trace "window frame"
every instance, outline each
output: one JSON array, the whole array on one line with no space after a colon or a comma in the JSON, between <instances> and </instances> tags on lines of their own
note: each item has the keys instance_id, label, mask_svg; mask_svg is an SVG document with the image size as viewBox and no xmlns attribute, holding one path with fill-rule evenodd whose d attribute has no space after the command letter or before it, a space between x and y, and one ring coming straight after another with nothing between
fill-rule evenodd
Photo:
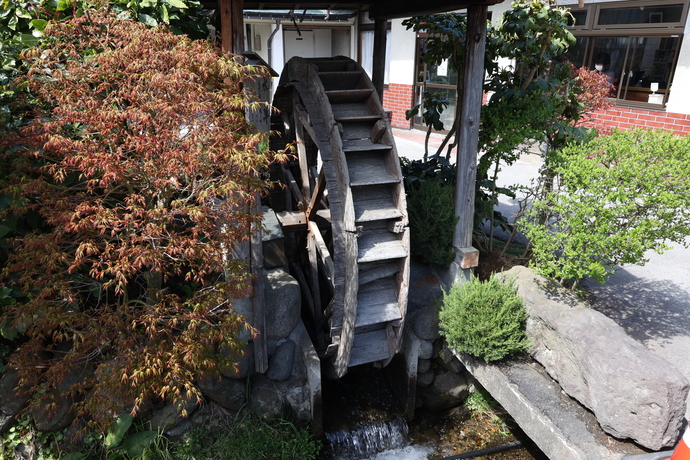
<instances>
[{"instance_id":1,"label":"window frame","mask_svg":"<svg viewBox=\"0 0 690 460\"><path fill-rule=\"evenodd\" d=\"M628 57L630 50L630 41L635 38L654 37L676 38L679 40L673 58L668 87L662 91L657 92L664 94L663 100L660 104L623 99L629 88L625 88L621 85L617 88L616 95L610 99L618 106L664 111L673 85L673 81L683 40L684 30L690 4L689 0L663 0L656 2L647 0L637 1L615 1L585 5L582 9L575 5L569 8L574 11L588 10L586 23L579 26L575 25L568 28L577 39L587 39L583 61L583 65L588 65L593 60L594 42L596 38L626 38L630 40L626 49L626 54L624 60L624 69L629 66ZM601 9L672 5L682 4L681 22L669 23L645 23L631 24L597 25Z\"/></svg>"}]
</instances>

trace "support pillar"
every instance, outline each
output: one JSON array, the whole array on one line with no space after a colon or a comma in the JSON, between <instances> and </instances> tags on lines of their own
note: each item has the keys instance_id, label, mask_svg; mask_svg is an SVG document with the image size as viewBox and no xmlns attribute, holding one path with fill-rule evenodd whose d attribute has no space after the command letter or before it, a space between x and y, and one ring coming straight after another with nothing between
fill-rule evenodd
<instances>
[{"instance_id":1,"label":"support pillar","mask_svg":"<svg viewBox=\"0 0 690 460\"><path fill-rule=\"evenodd\" d=\"M230 52L236 55L241 55L244 51L244 31L243 14L244 0L218 0L218 8L220 20L221 34L221 47L224 52Z\"/></svg>"},{"instance_id":2,"label":"support pillar","mask_svg":"<svg viewBox=\"0 0 690 460\"><path fill-rule=\"evenodd\" d=\"M459 127L459 139L457 155L457 169L455 199L455 214L458 219L455 229L453 243L456 250L456 258L451 266L450 283L468 278L470 269L478 265L478 252L472 245L476 173L478 150L478 142L484 78L484 61L487 27L487 5L473 5L468 8L468 23L464 77L464 90L462 96L462 109Z\"/></svg>"},{"instance_id":3,"label":"support pillar","mask_svg":"<svg viewBox=\"0 0 690 460\"><path fill-rule=\"evenodd\" d=\"M386 55L387 25L387 20L378 18L376 18L374 28L374 44L372 68L372 82L377 92L382 103L383 103L383 95L385 71Z\"/></svg>"}]
</instances>

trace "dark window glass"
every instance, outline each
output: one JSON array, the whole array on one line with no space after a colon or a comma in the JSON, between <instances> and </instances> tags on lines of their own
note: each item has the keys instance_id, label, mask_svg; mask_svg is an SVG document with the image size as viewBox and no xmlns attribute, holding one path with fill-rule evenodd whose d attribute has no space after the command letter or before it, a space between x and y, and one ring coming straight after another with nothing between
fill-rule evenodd
<instances>
[{"instance_id":1,"label":"dark window glass","mask_svg":"<svg viewBox=\"0 0 690 460\"><path fill-rule=\"evenodd\" d=\"M680 23L682 16L683 8L683 4L672 4L674 5L654 6L645 6L622 8L602 8L599 14L598 25L614 25L637 24L649 24Z\"/></svg>"},{"instance_id":2,"label":"dark window glass","mask_svg":"<svg viewBox=\"0 0 690 460\"><path fill-rule=\"evenodd\" d=\"M593 39L592 52L588 67L595 68L596 64L603 65L602 72L607 75L615 87L614 95L618 99L623 100L661 104L667 95L672 78L674 60L679 44L679 37L609 37Z\"/></svg>"},{"instance_id":3,"label":"dark window glass","mask_svg":"<svg viewBox=\"0 0 690 460\"><path fill-rule=\"evenodd\" d=\"M567 59L574 65L578 67L585 65L585 59L587 48L589 42L589 38L585 37L578 37L574 45L570 46L566 54Z\"/></svg>"},{"instance_id":4,"label":"dark window glass","mask_svg":"<svg viewBox=\"0 0 690 460\"><path fill-rule=\"evenodd\" d=\"M571 11L573 18L569 18L568 23L569 26L581 26L586 25L587 16L588 10L581 10L579 11Z\"/></svg>"}]
</instances>

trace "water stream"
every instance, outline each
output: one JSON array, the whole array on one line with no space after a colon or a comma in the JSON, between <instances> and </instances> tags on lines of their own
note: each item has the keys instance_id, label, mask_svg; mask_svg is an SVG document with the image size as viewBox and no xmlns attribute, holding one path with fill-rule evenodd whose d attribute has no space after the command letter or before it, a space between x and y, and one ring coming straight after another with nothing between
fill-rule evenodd
<instances>
[{"instance_id":1,"label":"water stream","mask_svg":"<svg viewBox=\"0 0 690 460\"><path fill-rule=\"evenodd\" d=\"M507 443L516 439L505 424L494 415L478 416L461 407L442 414L435 414L422 412L408 425L404 418L400 416L397 402L381 371L364 367L360 369L355 368L342 379L335 381L325 381L323 389L324 403L323 409L326 450L321 458L327 460L438 460L450 456ZM521 448L483 457L495 460L543 460L539 452Z\"/></svg>"}]
</instances>

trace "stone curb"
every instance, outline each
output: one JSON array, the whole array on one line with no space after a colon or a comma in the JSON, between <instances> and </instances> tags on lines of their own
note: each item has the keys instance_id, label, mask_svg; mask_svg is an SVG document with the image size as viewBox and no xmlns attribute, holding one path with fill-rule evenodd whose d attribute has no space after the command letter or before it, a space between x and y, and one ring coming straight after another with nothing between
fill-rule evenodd
<instances>
[{"instance_id":1,"label":"stone curb","mask_svg":"<svg viewBox=\"0 0 690 460\"><path fill-rule=\"evenodd\" d=\"M474 358L454 351L454 353L476 379L510 415L530 439L552 460L620 460L627 455L639 455L645 452L631 442L623 442L609 436L602 431L592 414L575 401L563 393L558 384L550 378L537 362L529 358L494 364L487 364Z\"/></svg>"}]
</instances>

